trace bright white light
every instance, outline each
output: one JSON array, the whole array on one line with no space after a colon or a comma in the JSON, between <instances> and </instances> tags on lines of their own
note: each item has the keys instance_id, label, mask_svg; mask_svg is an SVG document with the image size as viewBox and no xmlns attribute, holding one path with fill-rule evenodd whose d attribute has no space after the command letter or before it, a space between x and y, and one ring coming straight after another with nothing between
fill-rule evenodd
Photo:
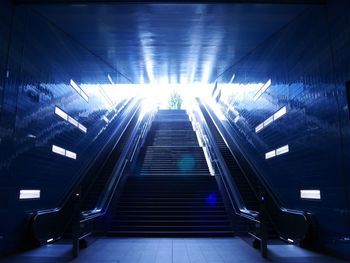
<instances>
[{"instance_id":1,"label":"bright white light","mask_svg":"<svg viewBox=\"0 0 350 263\"><path fill-rule=\"evenodd\" d=\"M54 145L52 145L52 152L62 155L66 156L65 155L65 149L62 148L58 146Z\"/></svg>"},{"instance_id":2,"label":"bright white light","mask_svg":"<svg viewBox=\"0 0 350 263\"><path fill-rule=\"evenodd\" d=\"M80 92L81 88L71 79L70 81L70 85L80 94Z\"/></svg>"},{"instance_id":3,"label":"bright white light","mask_svg":"<svg viewBox=\"0 0 350 263\"><path fill-rule=\"evenodd\" d=\"M265 155L265 159L268 159L272 158L276 156L276 152L274 149L273 151L267 152Z\"/></svg>"},{"instance_id":4,"label":"bright white light","mask_svg":"<svg viewBox=\"0 0 350 263\"><path fill-rule=\"evenodd\" d=\"M87 133L87 128L81 124L79 122L78 127L79 129L85 133Z\"/></svg>"},{"instance_id":5,"label":"bright white light","mask_svg":"<svg viewBox=\"0 0 350 263\"><path fill-rule=\"evenodd\" d=\"M234 123L237 123L240 118L240 116L236 116L234 120Z\"/></svg>"},{"instance_id":6,"label":"bright white light","mask_svg":"<svg viewBox=\"0 0 350 263\"><path fill-rule=\"evenodd\" d=\"M109 123L109 121L107 117L105 116L103 116L104 121L107 123Z\"/></svg>"},{"instance_id":7,"label":"bright white light","mask_svg":"<svg viewBox=\"0 0 350 263\"><path fill-rule=\"evenodd\" d=\"M295 241L289 238L287 238L287 241L291 243L295 243L293 242Z\"/></svg>"},{"instance_id":8,"label":"bright white light","mask_svg":"<svg viewBox=\"0 0 350 263\"><path fill-rule=\"evenodd\" d=\"M257 101L260 97L271 85L271 79L269 79L261 88L255 95L253 99L255 101Z\"/></svg>"},{"instance_id":9,"label":"bright white light","mask_svg":"<svg viewBox=\"0 0 350 263\"><path fill-rule=\"evenodd\" d=\"M76 159L77 156L76 153L66 150L66 152L65 156L72 159Z\"/></svg>"},{"instance_id":10,"label":"bright white light","mask_svg":"<svg viewBox=\"0 0 350 263\"><path fill-rule=\"evenodd\" d=\"M274 115L274 120L277 120L278 119L287 113L287 109L285 105L284 107L277 111Z\"/></svg>"},{"instance_id":11,"label":"bright white light","mask_svg":"<svg viewBox=\"0 0 350 263\"><path fill-rule=\"evenodd\" d=\"M20 190L19 199L39 199L40 197L40 190Z\"/></svg>"},{"instance_id":12,"label":"bright white light","mask_svg":"<svg viewBox=\"0 0 350 263\"><path fill-rule=\"evenodd\" d=\"M72 159L76 159L77 158L77 154L73 152L67 150L58 146L54 145L52 145L52 152L65 156Z\"/></svg>"},{"instance_id":13,"label":"bright white light","mask_svg":"<svg viewBox=\"0 0 350 263\"><path fill-rule=\"evenodd\" d=\"M55 110L55 114L59 116L63 119L67 121L68 117L68 115L62 110L58 107L56 105Z\"/></svg>"},{"instance_id":14,"label":"bright white light","mask_svg":"<svg viewBox=\"0 0 350 263\"><path fill-rule=\"evenodd\" d=\"M282 154L290 152L289 151L289 145L286 145L281 147L277 149L276 150L276 154L277 156Z\"/></svg>"},{"instance_id":15,"label":"bright white light","mask_svg":"<svg viewBox=\"0 0 350 263\"><path fill-rule=\"evenodd\" d=\"M321 199L321 195L320 190L300 190L300 197L303 199L314 199L319 200Z\"/></svg>"},{"instance_id":16,"label":"bright white light","mask_svg":"<svg viewBox=\"0 0 350 263\"><path fill-rule=\"evenodd\" d=\"M73 118L70 116L68 116L68 122L69 122L75 126L78 127L78 121L77 121Z\"/></svg>"},{"instance_id":17,"label":"bright white light","mask_svg":"<svg viewBox=\"0 0 350 263\"><path fill-rule=\"evenodd\" d=\"M265 127L272 123L274 120L273 116L270 117L263 122L263 126Z\"/></svg>"},{"instance_id":18,"label":"bright white light","mask_svg":"<svg viewBox=\"0 0 350 263\"><path fill-rule=\"evenodd\" d=\"M88 96L82 89L82 88L71 79L70 81L70 85L74 88L81 97L88 102L89 101L89 97Z\"/></svg>"},{"instance_id":19,"label":"bright white light","mask_svg":"<svg viewBox=\"0 0 350 263\"><path fill-rule=\"evenodd\" d=\"M51 238L47 240L47 243L49 243L53 241L55 239Z\"/></svg>"},{"instance_id":20,"label":"bright white light","mask_svg":"<svg viewBox=\"0 0 350 263\"><path fill-rule=\"evenodd\" d=\"M255 129L256 134L257 133L263 129L264 127L263 123L259 124Z\"/></svg>"}]
</instances>

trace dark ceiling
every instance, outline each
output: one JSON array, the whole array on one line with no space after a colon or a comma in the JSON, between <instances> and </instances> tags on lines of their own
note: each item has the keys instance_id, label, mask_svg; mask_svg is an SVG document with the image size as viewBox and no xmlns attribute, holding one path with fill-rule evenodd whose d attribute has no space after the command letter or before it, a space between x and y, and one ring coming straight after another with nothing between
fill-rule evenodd
<instances>
[{"instance_id":1,"label":"dark ceiling","mask_svg":"<svg viewBox=\"0 0 350 263\"><path fill-rule=\"evenodd\" d=\"M174 83L213 82L217 76L246 55L261 43L294 19L309 6L300 4L195 4L143 4L139 3L127 4L114 4L110 3L98 4L55 4L33 5L33 9L40 13L58 29L115 69L123 74L134 83L154 83L165 82Z\"/></svg>"}]
</instances>

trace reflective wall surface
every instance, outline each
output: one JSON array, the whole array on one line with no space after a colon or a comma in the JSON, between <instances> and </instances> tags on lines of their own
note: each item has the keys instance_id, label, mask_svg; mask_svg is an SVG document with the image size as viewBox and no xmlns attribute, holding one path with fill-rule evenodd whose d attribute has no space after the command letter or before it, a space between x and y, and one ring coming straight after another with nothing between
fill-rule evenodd
<instances>
[{"instance_id":1,"label":"reflective wall surface","mask_svg":"<svg viewBox=\"0 0 350 263\"><path fill-rule=\"evenodd\" d=\"M28 212L40 209L54 208L58 205L67 191L99 151L109 138L111 121L126 102L126 98L115 91L115 85L89 85L90 81L105 83L109 82L107 74L112 74L114 83L130 83L126 79L114 72L110 67L74 42L43 19L29 8L23 7L13 8L10 3L5 1L0 10L0 125L0 250L6 251L17 246L27 232L24 224L28 218ZM19 200L21 190L40 190L40 199ZM71 78L79 86L71 85ZM80 64L80 58L84 58L84 65ZM84 80L78 76L85 76Z\"/></svg>"},{"instance_id":2,"label":"reflective wall surface","mask_svg":"<svg viewBox=\"0 0 350 263\"><path fill-rule=\"evenodd\" d=\"M301 14L282 29L263 42L247 56L218 78L218 91L214 94L234 129L240 146L279 198L283 205L288 208L301 209L312 213L315 217L315 225L323 242L327 247L348 255L348 247L343 238L349 236L349 194L350 190L349 173L349 129L348 106L346 102L345 84L350 78L350 21L348 15L350 11L350 5L342 1L329 1L329 5L313 7ZM299 190L321 190L321 200L302 199Z\"/></svg>"}]
</instances>

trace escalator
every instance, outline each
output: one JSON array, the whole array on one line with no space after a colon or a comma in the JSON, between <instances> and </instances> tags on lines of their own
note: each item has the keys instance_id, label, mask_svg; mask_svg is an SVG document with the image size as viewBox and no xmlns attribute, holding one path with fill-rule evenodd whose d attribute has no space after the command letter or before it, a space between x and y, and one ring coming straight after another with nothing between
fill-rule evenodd
<instances>
[{"instance_id":1,"label":"escalator","mask_svg":"<svg viewBox=\"0 0 350 263\"><path fill-rule=\"evenodd\" d=\"M245 161L242 155L234 144L231 133L226 130L224 125L215 115L208 105L197 99L198 104L207 126L214 143L217 147L227 169L229 177L223 176L224 181L230 178L238 192L244 205L237 213L243 217L247 218L251 217L253 221L260 222L262 215L259 216L260 212L264 209L264 220L266 224L268 234L270 238L280 237L286 240L292 240L299 242L307 239L310 232L310 222L309 215L301 211L287 209L281 206L276 197L271 190L251 167L249 163ZM264 203L263 207L261 201L263 197ZM232 195L229 191L227 195Z\"/></svg>"},{"instance_id":2,"label":"escalator","mask_svg":"<svg viewBox=\"0 0 350 263\"><path fill-rule=\"evenodd\" d=\"M70 231L70 225L77 206L77 196L79 196L79 211L88 211L81 214L82 218L86 218L98 216L103 214L108 204L105 198L110 198L113 194L111 189L113 189L110 184L115 183L115 179L111 182L114 169L124 164L123 156L126 145L130 139L131 133L135 134L140 129L136 127L145 121L139 119L140 107L140 100L130 100L116 116L108 127L109 136L108 140L101 148L100 152L71 187L71 189L63 199L61 205L55 208L37 211L32 214L29 225L30 237L31 240L44 244L48 239L53 240L60 237L65 233ZM99 206L101 199L105 202ZM95 208L100 208L96 211L95 212Z\"/></svg>"}]
</instances>

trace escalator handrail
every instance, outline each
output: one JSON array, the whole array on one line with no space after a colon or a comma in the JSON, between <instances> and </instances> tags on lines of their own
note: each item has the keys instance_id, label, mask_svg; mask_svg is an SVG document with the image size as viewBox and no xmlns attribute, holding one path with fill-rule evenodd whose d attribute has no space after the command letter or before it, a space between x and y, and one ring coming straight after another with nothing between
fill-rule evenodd
<instances>
[{"instance_id":1,"label":"escalator handrail","mask_svg":"<svg viewBox=\"0 0 350 263\"><path fill-rule=\"evenodd\" d=\"M273 192L268 184L264 178L260 174L253 163L247 158L246 157L244 153L236 141L231 135L225 123L221 123L223 127L226 134L238 150L242 155L244 159L244 161L249 165L246 165L248 169L252 169L252 174L257 178L259 183L264 187L264 190L266 190L270 198L272 198L274 203L278 206L281 211L286 211L284 212L292 213L305 216L305 212L297 210L285 208L277 197ZM208 110L207 110L210 116L221 135L224 140L226 145L235 159L240 168L240 169L250 184L250 180L247 174L243 168L241 162L238 161L237 158L233 152L233 151L230 144L225 137L221 130L216 123L210 111ZM230 129L232 129L232 127L230 123L228 123ZM206 109L208 109L207 105L205 105Z\"/></svg>"},{"instance_id":2,"label":"escalator handrail","mask_svg":"<svg viewBox=\"0 0 350 263\"><path fill-rule=\"evenodd\" d=\"M68 192L66 193L61 202L57 207L46 209L38 210L33 213L34 215L34 220L40 216L45 214L56 213L60 212L61 210L66 204L69 201L72 194L77 188L80 184L84 178L85 176L92 167L98 158L100 158L100 154L102 153L105 148L103 147L89 163L84 170L84 171L75 182ZM132 98L127 102L125 106L122 110L123 110L123 113L119 112L117 113L120 113L118 119L122 117L124 113L126 115L130 114L131 110L141 102L136 102L136 100ZM113 136L110 136L110 137L105 145L107 145L110 140L111 140ZM131 103L134 102L134 104ZM119 138L121 137L120 135Z\"/></svg>"},{"instance_id":3,"label":"escalator handrail","mask_svg":"<svg viewBox=\"0 0 350 263\"><path fill-rule=\"evenodd\" d=\"M112 179L109 183L109 187L105 188L110 188L105 195L104 200L98 206L102 208L97 212L92 211L86 212L82 212L84 216L81 222L94 219L99 217L105 215L109 207L115 193L119 186L120 182L123 177L126 166L133 161L133 157L136 151L142 144L142 139L143 139L147 129L149 129L150 125L151 125L154 115L152 112L151 114L147 114L142 117L138 119L137 123L135 124L135 128L131 136L132 139L128 141L127 146L125 146L126 151L123 152L119 159L123 161L118 162L118 165L113 170L112 174L119 174L113 182ZM142 124L143 120L147 115L148 119ZM139 131L139 126L142 125L141 131ZM113 185L113 187L110 186Z\"/></svg>"},{"instance_id":4,"label":"escalator handrail","mask_svg":"<svg viewBox=\"0 0 350 263\"><path fill-rule=\"evenodd\" d=\"M235 194L232 193L231 189L228 185L227 178L224 178L229 174L228 169L226 164L222 161L221 154L215 142L215 140L206 121L201 121L202 118L199 117L196 121L200 121L200 125L204 128L204 132L208 139L208 142L205 142L208 149L215 158L215 160L211 159L211 161L214 161L219 173L221 181L222 181L224 186L231 205L233 208L236 214L249 220L259 223L258 214L256 211L250 211L244 207L242 199ZM196 113L201 115L205 119L199 105L197 103L198 109Z\"/></svg>"}]
</instances>

